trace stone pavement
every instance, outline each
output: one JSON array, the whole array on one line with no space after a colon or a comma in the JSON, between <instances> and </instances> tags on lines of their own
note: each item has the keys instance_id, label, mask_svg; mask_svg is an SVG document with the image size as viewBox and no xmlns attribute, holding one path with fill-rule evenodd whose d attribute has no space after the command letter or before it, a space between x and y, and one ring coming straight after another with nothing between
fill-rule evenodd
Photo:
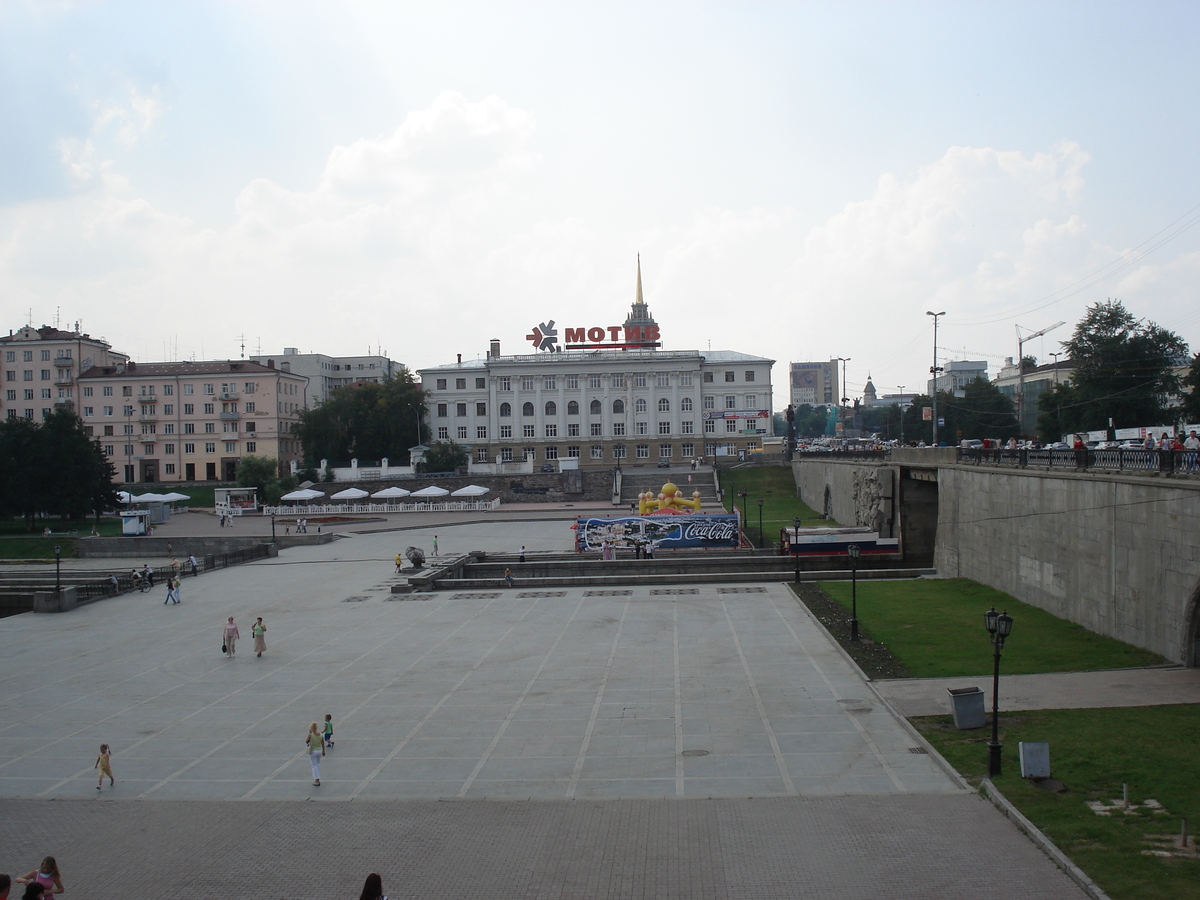
<instances>
[{"instance_id":1,"label":"stone pavement","mask_svg":"<svg viewBox=\"0 0 1200 900\"><path fill-rule=\"evenodd\" d=\"M67 884L86 897L117 897L151 883L156 897L223 897L250 891L283 897L353 896L367 871L381 871L391 896L502 897L958 897L975 895L980 847L1007 861L986 876L1002 897L1081 897L1079 890L996 812L941 769L908 727L888 710L785 586L534 590L512 589L421 595L390 594L397 545L429 545L432 531L353 535L185 581L182 605L164 606L157 594L129 594L60 615L22 615L0 620L0 713L7 725L0 756L0 870L25 872L46 852L58 856ZM438 525L440 550L564 550L572 541L566 522ZM322 763L322 785L313 786L302 742L307 725L333 714L337 744ZM268 652L259 660L244 637L233 660L220 654L220 628L234 614L246 634L255 615L267 620ZM112 744L116 787L96 792L92 764L101 741Z\"/></svg>"},{"instance_id":2,"label":"stone pavement","mask_svg":"<svg viewBox=\"0 0 1200 900\"><path fill-rule=\"evenodd\" d=\"M1025 675L1000 675L1000 707L1002 711L1145 706L1190 703L1200 703L1200 668L1163 666L1147 668ZM948 689L979 686L985 693L987 709L991 708L992 674L947 678L882 680L873 682L875 689L903 716L947 715L951 712Z\"/></svg>"}]
</instances>

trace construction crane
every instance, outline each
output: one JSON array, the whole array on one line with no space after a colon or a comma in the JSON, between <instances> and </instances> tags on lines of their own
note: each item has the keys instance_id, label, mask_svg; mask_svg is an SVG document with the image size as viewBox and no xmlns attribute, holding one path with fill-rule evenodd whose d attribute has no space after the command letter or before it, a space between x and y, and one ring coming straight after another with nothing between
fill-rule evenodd
<instances>
[{"instance_id":1,"label":"construction crane","mask_svg":"<svg viewBox=\"0 0 1200 900\"><path fill-rule=\"evenodd\" d=\"M1065 324L1065 321L1060 321L1052 325L1026 335L1022 338L1020 325L1015 325L1018 342L1018 361L1019 381L1017 395L1017 418L1019 430L1023 437L1025 434L1023 413L1024 399L1024 357L1023 348L1025 343L1030 340L1044 335L1053 330Z\"/></svg>"}]
</instances>

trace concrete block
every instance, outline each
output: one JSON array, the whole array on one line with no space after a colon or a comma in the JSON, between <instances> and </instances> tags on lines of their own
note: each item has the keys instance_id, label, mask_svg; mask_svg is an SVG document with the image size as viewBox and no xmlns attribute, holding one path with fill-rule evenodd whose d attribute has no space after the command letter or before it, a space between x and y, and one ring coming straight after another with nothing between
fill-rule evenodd
<instances>
[{"instance_id":1,"label":"concrete block","mask_svg":"<svg viewBox=\"0 0 1200 900\"><path fill-rule=\"evenodd\" d=\"M33 611L41 613L70 612L78 607L78 592L76 586L64 587L61 591L38 591L34 593Z\"/></svg>"}]
</instances>

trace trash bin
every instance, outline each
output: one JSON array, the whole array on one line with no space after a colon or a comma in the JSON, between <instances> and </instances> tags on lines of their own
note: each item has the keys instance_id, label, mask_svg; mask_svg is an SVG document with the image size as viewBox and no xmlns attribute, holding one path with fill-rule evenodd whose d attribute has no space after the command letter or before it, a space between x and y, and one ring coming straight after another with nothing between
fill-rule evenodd
<instances>
[{"instance_id":1,"label":"trash bin","mask_svg":"<svg viewBox=\"0 0 1200 900\"><path fill-rule=\"evenodd\" d=\"M983 690L977 687L968 688L948 689L951 702L954 724L960 730L967 730L985 727L985 696Z\"/></svg>"}]
</instances>

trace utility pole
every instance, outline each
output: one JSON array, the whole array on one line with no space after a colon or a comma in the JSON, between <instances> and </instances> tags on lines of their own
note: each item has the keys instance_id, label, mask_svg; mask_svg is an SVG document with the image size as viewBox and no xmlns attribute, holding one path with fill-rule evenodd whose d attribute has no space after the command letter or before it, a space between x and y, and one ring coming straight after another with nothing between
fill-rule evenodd
<instances>
[{"instance_id":1,"label":"utility pole","mask_svg":"<svg viewBox=\"0 0 1200 900\"><path fill-rule=\"evenodd\" d=\"M930 370L933 378L933 388L931 392L932 408L932 443L935 448L938 444L937 381L940 370L937 364L937 334L939 317L945 315L945 311L937 312L927 311L927 315L932 316L934 321L933 364Z\"/></svg>"}]
</instances>

